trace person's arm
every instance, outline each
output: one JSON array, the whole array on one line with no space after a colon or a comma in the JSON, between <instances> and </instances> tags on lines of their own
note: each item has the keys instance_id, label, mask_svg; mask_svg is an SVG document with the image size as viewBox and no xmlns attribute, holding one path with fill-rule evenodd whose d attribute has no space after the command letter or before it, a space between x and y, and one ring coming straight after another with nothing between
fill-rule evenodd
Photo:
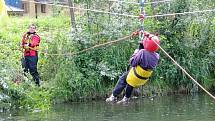
<instances>
[{"instance_id":1,"label":"person's arm","mask_svg":"<svg viewBox=\"0 0 215 121\"><path fill-rule=\"evenodd\" d=\"M20 44L20 48L25 49L30 49L28 47L28 43L24 42L26 41L26 32L22 37L21 43Z\"/></svg>"},{"instance_id":2,"label":"person's arm","mask_svg":"<svg viewBox=\"0 0 215 121\"><path fill-rule=\"evenodd\" d=\"M137 66L140 60L142 52L143 52L143 49L139 50L140 49L136 49L134 53L130 59L130 61L129 61L131 66L133 67Z\"/></svg>"}]
</instances>

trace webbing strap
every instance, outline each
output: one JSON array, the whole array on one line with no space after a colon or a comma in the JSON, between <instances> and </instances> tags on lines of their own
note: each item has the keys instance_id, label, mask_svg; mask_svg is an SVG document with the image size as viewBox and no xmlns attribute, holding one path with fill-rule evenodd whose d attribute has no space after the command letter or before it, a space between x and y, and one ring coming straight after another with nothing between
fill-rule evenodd
<instances>
[{"instance_id":1,"label":"webbing strap","mask_svg":"<svg viewBox=\"0 0 215 121\"><path fill-rule=\"evenodd\" d=\"M146 80L150 77L143 77L141 76L137 73L135 68L133 68L134 73L136 77L139 77L137 78L144 80Z\"/></svg>"}]
</instances>

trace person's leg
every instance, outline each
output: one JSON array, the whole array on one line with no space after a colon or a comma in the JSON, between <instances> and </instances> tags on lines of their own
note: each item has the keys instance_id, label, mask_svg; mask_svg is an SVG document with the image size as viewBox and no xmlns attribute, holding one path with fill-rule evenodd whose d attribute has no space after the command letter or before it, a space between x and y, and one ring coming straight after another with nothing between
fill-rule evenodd
<instances>
[{"instance_id":1,"label":"person's leg","mask_svg":"<svg viewBox=\"0 0 215 121\"><path fill-rule=\"evenodd\" d=\"M127 78L128 71L127 71L123 73L121 77L120 75L120 77L117 84L116 85L110 97L106 99L106 102L112 102L116 101L117 97L123 90L126 86L127 85L126 80L126 76Z\"/></svg>"},{"instance_id":2,"label":"person's leg","mask_svg":"<svg viewBox=\"0 0 215 121\"><path fill-rule=\"evenodd\" d=\"M128 73L128 72L129 71L125 72L121 75L123 76L120 76L120 77L117 84L114 89L113 92L113 96L115 96L115 97L119 95L123 90L126 86L127 84L126 80Z\"/></svg>"},{"instance_id":3,"label":"person's leg","mask_svg":"<svg viewBox=\"0 0 215 121\"><path fill-rule=\"evenodd\" d=\"M38 58L37 56L31 56L33 57L29 57L30 62L29 63L29 69L30 73L32 76L37 86L40 86L39 74L37 70L37 66Z\"/></svg>"},{"instance_id":4,"label":"person's leg","mask_svg":"<svg viewBox=\"0 0 215 121\"><path fill-rule=\"evenodd\" d=\"M129 100L131 96L133 89L133 87L128 84L126 86L125 95L122 100L121 100L117 102L118 104L123 103L124 104L128 103Z\"/></svg>"},{"instance_id":5,"label":"person's leg","mask_svg":"<svg viewBox=\"0 0 215 121\"><path fill-rule=\"evenodd\" d=\"M25 77L26 75L27 72L28 74L29 67L29 63L27 62L29 62L27 57L23 57L21 60L22 66L24 73Z\"/></svg>"},{"instance_id":6,"label":"person's leg","mask_svg":"<svg viewBox=\"0 0 215 121\"><path fill-rule=\"evenodd\" d=\"M130 98L133 90L133 87L128 84L126 86L125 96L126 98Z\"/></svg>"}]
</instances>

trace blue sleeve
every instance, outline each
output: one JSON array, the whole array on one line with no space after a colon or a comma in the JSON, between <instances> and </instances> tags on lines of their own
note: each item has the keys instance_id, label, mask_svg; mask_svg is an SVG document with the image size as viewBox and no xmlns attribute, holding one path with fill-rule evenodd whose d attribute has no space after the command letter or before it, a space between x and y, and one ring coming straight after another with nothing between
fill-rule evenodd
<instances>
[{"instance_id":1,"label":"blue sleeve","mask_svg":"<svg viewBox=\"0 0 215 121\"><path fill-rule=\"evenodd\" d=\"M143 49L139 50L133 54L131 58L130 59L130 65L133 67L137 66L139 63L141 56L143 52ZM135 49L135 51L136 51L136 50Z\"/></svg>"}]
</instances>

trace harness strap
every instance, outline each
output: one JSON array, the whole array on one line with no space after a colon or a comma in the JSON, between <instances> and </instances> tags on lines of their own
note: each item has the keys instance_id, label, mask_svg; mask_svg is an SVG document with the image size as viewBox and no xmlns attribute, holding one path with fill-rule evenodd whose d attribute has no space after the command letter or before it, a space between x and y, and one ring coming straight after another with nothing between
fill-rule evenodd
<instances>
[{"instance_id":1,"label":"harness strap","mask_svg":"<svg viewBox=\"0 0 215 121\"><path fill-rule=\"evenodd\" d=\"M150 77L143 77L141 76L137 73L135 68L133 68L135 76L138 77L138 78L144 80L146 80Z\"/></svg>"}]
</instances>

